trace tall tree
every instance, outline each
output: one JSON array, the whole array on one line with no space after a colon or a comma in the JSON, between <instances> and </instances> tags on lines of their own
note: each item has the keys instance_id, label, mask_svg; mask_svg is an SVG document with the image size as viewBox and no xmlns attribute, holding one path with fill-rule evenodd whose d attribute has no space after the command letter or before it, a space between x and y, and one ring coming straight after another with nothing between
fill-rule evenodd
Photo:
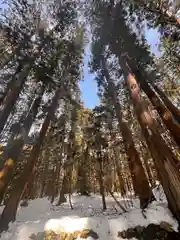
<instances>
[{"instance_id":1,"label":"tall tree","mask_svg":"<svg viewBox=\"0 0 180 240\"><path fill-rule=\"evenodd\" d=\"M150 149L159 173L161 182L167 197L169 206L173 213L177 217L178 221L180 219L179 212L179 200L177 200L177 197L180 196L180 190L179 186L180 182L179 172L174 161L174 157L173 155L167 146L165 142L159 133L156 123L152 117L152 115L146 105L139 93L139 88L131 70L129 67L125 57L121 56L121 66L123 70L125 79L127 81L127 85L129 89L133 103L136 114L141 126L145 136L147 144L148 144ZM171 191L170 189L169 185L171 187Z\"/></svg>"},{"instance_id":2,"label":"tall tree","mask_svg":"<svg viewBox=\"0 0 180 240\"><path fill-rule=\"evenodd\" d=\"M94 24L93 25L92 30L94 34L93 39L96 44L96 48L94 49L93 54L95 56L106 54L110 58L109 62L114 60L114 65L117 64L115 57L116 56L121 66L122 63L120 59L121 54L128 51L130 58L135 58L137 63L141 64L141 73L146 71L148 67L148 64L153 63L153 60L149 53L144 40L143 36L141 36L141 44L138 40L135 33L132 33L126 22L127 18L127 12L125 11L126 3L119 2L115 4L113 0L105 3L101 2L96 5L96 2L93 2L94 9L91 19ZM155 136L150 140L146 139L148 144L152 145L152 142L155 141L157 145L156 148L161 149L162 145L169 153L162 153L158 156L154 151L153 147L149 146L152 156L155 160L155 165L156 163L158 173L161 177L160 178L163 185L165 186L168 175L168 182L169 180L173 186L174 192L171 196L168 188L164 186L165 193L167 194L169 203L174 214L179 218L178 209L178 204L173 196L179 191L174 180L172 172L171 172L166 169L166 174L160 174L160 168L158 164L163 162L168 158L169 169L175 169L174 163L176 159L173 154L159 134L157 139ZM175 137L177 136L176 131L178 130L178 126L176 122L172 117L172 126L169 130L173 131ZM100 66L97 56L94 61L94 70L98 71L97 70L99 66L104 72L104 67L102 62ZM141 83L145 83L145 79L141 79ZM133 84L131 89L133 92L133 87L137 85ZM148 97L153 101L152 95ZM113 64L110 64L111 68L114 68ZM173 205L176 206L176 210L173 209ZM100 51L96 51L98 50L97 46L99 46ZM177 182L179 179L177 173ZM156 105L157 111L159 107ZM150 115L146 116L150 119ZM115 93L115 88L112 92ZM138 96L135 100L138 101ZM118 28L119 25L122 28ZM148 91L145 91L147 95ZM161 102L161 107L163 106ZM142 118L141 121L142 124Z\"/></svg>"},{"instance_id":3,"label":"tall tree","mask_svg":"<svg viewBox=\"0 0 180 240\"><path fill-rule=\"evenodd\" d=\"M95 44L93 49L94 57L93 61L94 65L93 64L94 70L98 71L100 68L99 73L100 71L99 78L99 84L107 88L107 91L109 95L112 100L115 110L118 121L120 133L122 134L123 141L126 152L128 159L129 167L131 171L132 181L133 179L133 185L135 193L139 196L141 202L141 206L142 208L146 207L151 200L152 198L152 193L150 189L148 181L143 169L139 155L135 147L131 132L127 124L123 119L121 108L120 104L118 100L117 90L114 83L113 82L110 77L108 72L103 54L101 51L100 45L98 50L98 44Z\"/></svg>"},{"instance_id":4,"label":"tall tree","mask_svg":"<svg viewBox=\"0 0 180 240\"><path fill-rule=\"evenodd\" d=\"M56 90L47 114L43 122L39 136L35 144L32 149L32 151L22 172L15 182L11 195L9 199L6 203L4 210L1 216L1 231L7 228L9 222L15 220L16 212L18 204L30 175L32 174L34 168L37 163L40 150L48 128L58 104L59 98L69 98L69 94L71 97L71 91L73 90L77 91L77 87L78 83L82 58L82 41L83 39L82 28L77 28L77 26L73 35L71 33L71 41L63 40L61 44L62 48L56 48L55 51L59 52L60 49L61 56L52 56L52 61L47 70L47 78L56 79L57 83ZM76 15L71 11L73 15L72 19L76 24ZM68 18L68 23L64 20L64 24L73 24L71 20L70 23ZM39 67L39 73L43 70ZM67 26L63 28L65 30ZM64 17L66 18L66 14ZM62 20L61 25L62 26Z\"/></svg>"}]
</instances>

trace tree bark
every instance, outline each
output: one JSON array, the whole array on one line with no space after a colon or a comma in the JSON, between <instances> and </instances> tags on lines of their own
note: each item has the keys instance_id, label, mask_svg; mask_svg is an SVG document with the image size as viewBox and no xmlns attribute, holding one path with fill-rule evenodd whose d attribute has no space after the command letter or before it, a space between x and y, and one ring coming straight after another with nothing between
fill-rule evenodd
<instances>
[{"instance_id":1,"label":"tree bark","mask_svg":"<svg viewBox=\"0 0 180 240\"><path fill-rule=\"evenodd\" d=\"M58 206L63 203L66 202L67 199L66 199L65 195L66 193L71 194L71 184L72 174L73 166L73 162L71 162L69 166L68 164L65 168L65 171L62 184L60 193L58 202L57 204Z\"/></svg>"},{"instance_id":2,"label":"tree bark","mask_svg":"<svg viewBox=\"0 0 180 240\"><path fill-rule=\"evenodd\" d=\"M180 146L180 126L171 113L162 103L159 98L154 91L143 77L142 72L137 68L135 64L132 60L128 58L127 60L129 65L134 73L141 87L148 97L149 99L156 109L164 123L169 130L171 134L178 146Z\"/></svg>"},{"instance_id":3,"label":"tree bark","mask_svg":"<svg viewBox=\"0 0 180 240\"><path fill-rule=\"evenodd\" d=\"M65 196L65 195L67 191L67 176L66 169L64 175L61 188L59 196L59 199L57 205L58 206L67 201L66 197Z\"/></svg>"},{"instance_id":4,"label":"tree bark","mask_svg":"<svg viewBox=\"0 0 180 240\"><path fill-rule=\"evenodd\" d=\"M81 195L83 195L88 196L89 194L87 175L87 170L88 172L87 165L89 153L89 149L87 145L84 151L82 148L83 153L79 162L78 172L79 186L79 191Z\"/></svg>"},{"instance_id":5,"label":"tree bark","mask_svg":"<svg viewBox=\"0 0 180 240\"><path fill-rule=\"evenodd\" d=\"M57 160L56 163L56 169L54 173L54 179L52 187L52 194L51 203L53 203L56 195L59 181L59 175L61 167L62 154L63 150L62 152L63 146L62 147L63 143L62 141L62 143L60 153L60 155Z\"/></svg>"},{"instance_id":6,"label":"tree bark","mask_svg":"<svg viewBox=\"0 0 180 240\"><path fill-rule=\"evenodd\" d=\"M48 128L51 120L51 118L57 106L58 101L62 90L59 88L56 92L53 98L51 106L42 126L39 137L36 144L33 147L31 154L23 171L20 175L18 179L16 181L14 189L13 189L2 213L0 220L0 232L1 232L8 229L8 225L10 221L15 221L17 209L20 199L23 190L25 185L28 180L28 178L32 172L35 165L38 159L39 154L40 150L42 144Z\"/></svg>"},{"instance_id":7,"label":"tree bark","mask_svg":"<svg viewBox=\"0 0 180 240\"><path fill-rule=\"evenodd\" d=\"M21 151L25 141L27 140L30 129L37 114L44 91L44 88L43 88L40 95L36 98L28 114L28 115L24 121L24 123L23 130L21 126L20 128L20 132L16 135L15 136L12 142L10 142L10 146L7 146L6 152L6 156L5 163L3 167L0 171L0 199L2 199L6 188L11 179L13 172L14 167L18 161L20 154Z\"/></svg>"},{"instance_id":8,"label":"tree bark","mask_svg":"<svg viewBox=\"0 0 180 240\"><path fill-rule=\"evenodd\" d=\"M175 120L180 124L180 111L177 107L176 108L173 104L164 93L159 87L154 84L152 85L155 90L159 95L162 101L163 101L165 105L169 110L172 114Z\"/></svg>"},{"instance_id":9,"label":"tree bark","mask_svg":"<svg viewBox=\"0 0 180 240\"><path fill-rule=\"evenodd\" d=\"M136 80L131 71L131 70L126 61L126 57L124 56L120 58L120 65L123 70L125 79L127 81L127 85L130 92L135 111L147 143L149 147L156 166L158 172L159 178L163 187L168 200L169 207L174 215L180 223L180 177L179 172L176 166L173 153L172 153L159 133L156 123L153 118L149 110L144 103L139 93L139 88L137 84Z\"/></svg>"},{"instance_id":10,"label":"tree bark","mask_svg":"<svg viewBox=\"0 0 180 240\"><path fill-rule=\"evenodd\" d=\"M122 175L118 160L115 155L115 159L116 169L119 181L120 187L120 191L122 196L125 196L126 194L125 183L123 178Z\"/></svg>"},{"instance_id":11,"label":"tree bark","mask_svg":"<svg viewBox=\"0 0 180 240\"><path fill-rule=\"evenodd\" d=\"M98 151L97 156L98 167L97 172L97 177L99 182L100 192L100 193L102 197L102 202L103 210L106 210L107 209L105 197L105 190L103 176L103 167L102 158L101 151Z\"/></svg>"},{"instance_id":12,"label":"tree bark","mask_svg":"<svg viewBox=\"0 0 180 240\"><path fill-rule=\"evenodd\" d=\"M111 80L105 65L104 59L102 57L102 63L104 75L108 83L108 90L114 104L115 110L119 125L120 132L121 132L126 152L128 158L128 162L133 182L133 186L134 188L135 194L139 196L140 200L140 204L142 208L145 208L153 198L153 195L149 185L148 180L145 173L138 153L136 149L132 138L132 134L127 124L123 121L122 116L120 104L119 104L114 83Z\"/></svg>"},{"instance_id":13,"label":"tree bark","mask_svg":"<svg viewBox=\"0 0 180 240\"><path fill-rule=\"evenodd\" d=\"M41 199L44 195L44 193L46 182L46 177L48 173L49 162L47 158L45 164L45 165L42 175L42 179L41 182L42 180L41 186L40 197Z\"/></svg>"}]
</instances>

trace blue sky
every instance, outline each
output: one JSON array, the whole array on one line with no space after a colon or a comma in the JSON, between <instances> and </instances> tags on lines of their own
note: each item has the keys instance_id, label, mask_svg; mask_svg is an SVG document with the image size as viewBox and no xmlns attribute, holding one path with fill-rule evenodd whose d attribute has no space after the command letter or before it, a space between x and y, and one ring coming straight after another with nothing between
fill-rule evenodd
<instances>
[{"instance_id":1,"label":"blue sky","mask_svg":"<svg viewBox=\"0 0 180 240\"><path fill-rule=\"evenodd\" d=\"M157 30L155 29L147 29L146 27L145 32L145 36L147 41L150 46L152 53L153 53L157 56L160 56L160 53L158 49L159 38L159 34Z\"/></svg>"},{"instance_id":2,"label":"blue sky","mask_svg":"<svg viewBox=\"0 0 180 240\"><path fill-rule=\"evenodd\" d=\"M88 45L85 50L84 65L83 72L84 70L84 78L82 82L81 80L80 86L81 92L81 96L82 100L84 103L85 107L90 108L92 108L99 103L99 100L97 94L97 87L93 74L90 74L88 70L88 62L90 54L90 52L89 45ZM158 34L157 30L151 29L145 29L145 33L146 39L147 41L150 46L152 52L158 56L160 55L157 47L158 43Z\"/></svg>"},{"instance_id":3,"label":"blue sky","mask_svg":"<svg viewBox=\"0 0 180 240\"><path fill-rule=\"evenodd\" d=\"M87 108L92 108L99 103L99 99L97 95L97 87L96 82L94 79L94 75L89 73L88 64L88 63L90 56L90 45L87 45L86 50L85 48L84 64L83 71L84 79L80 82L81 96L82 100Z\"/></svg>"}]
</instances>

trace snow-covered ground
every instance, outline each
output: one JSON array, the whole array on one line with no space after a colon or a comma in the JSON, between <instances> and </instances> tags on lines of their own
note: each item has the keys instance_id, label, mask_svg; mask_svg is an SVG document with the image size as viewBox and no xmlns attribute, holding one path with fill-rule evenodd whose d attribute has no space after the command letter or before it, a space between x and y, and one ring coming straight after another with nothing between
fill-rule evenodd
<instances>
[{"instance_id":1,"label":"snow-covered ground","mask_svg":"<svg viewBox=\"0 0 180 240\"><path fill-rule=\"evenodd\" d=\"M102 210L101 197L97 195L93 195L89 197L74 195L72 197L72 201L74 209L72 211L68 202L59 207L51 205L47 198L37 199L30 202L28 207L20 207L18 210L16 222L11 224L9 230L2 235L1 240L29 240L31 235L34 233L42 232L45 230L52 230L58 233L62 231L65 232L72 232L85 229L91 229L99 235L99 240L120 239L122 238L118 237L118 232L139 225L146 226L150 223L154 223L157 224L163 221L170 223L176 231L178 226L167 207L167 203L158 201L151 204L143 215L139 206L139 202L137 199L126 201L124 201L129 199L122 199L117 196L120 202L128 210L123 214L114 201L109 195L106 198L108 210L104 212ZM158 200L158 196L159 189L154 189ZM93 238L88 237L89 240Z\"/></svg>"}]
</instances>

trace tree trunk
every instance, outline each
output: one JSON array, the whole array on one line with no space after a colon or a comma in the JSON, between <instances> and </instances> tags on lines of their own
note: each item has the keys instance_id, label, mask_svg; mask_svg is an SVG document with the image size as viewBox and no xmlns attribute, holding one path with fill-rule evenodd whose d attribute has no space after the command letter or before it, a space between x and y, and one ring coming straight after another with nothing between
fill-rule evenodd
<instances>
[{"instance_id":1,"label":"tree trunk","mask_svg":"<svg viewBox=\"0 0 180 240\"><path fill-rule=\"evenodd\" d=\"M118 159L117 159L115 155L115 159L116 169L119 181L121 195L123 196L126 195L125 183L123 177L122 176L121 169L119 165Z\"/></svg>"},{"instance_id":2,"label":"tree trunk","mask_svg":"<svg viewBox=\"0 0 180 240\"><path fill-rule=\"evenodd\" d=\"M66 155L67 153L67 157L65 165L65 173L64 175L62 187L60 193L59 200L57 204L58 205L59 205L66 200L65 196L63 195L67 192L66 191L70 194L71 194L71 190L72 174L73 166L74 162L75 144L75 134L76 126L77 112L77 108L75 105L72 110L71 117L71 130L69 134L68 145Z\"/></svg>"},{"instance_id":3,"label":"tree trunk","mask_svg":"<svg viewBox=\"0 0 180 240\"><path fill-rule=\"evenodd\" d=\"M143 157L144 161L143 161L145 166L145 170L146 169L149 181L150 182L152 187L156 186L155 185L155 180L156 180L153 175L150 167L148 163L149 158L150 160L150 156L151 156L149 151L148 151L146 146L144 142L141 141L142 147L142 148L144 148L146 152L145 153ZM141 151L143 152L143 149Z\"/></svg>"},{"instance_id":4,"label":"tree trunk","mask_svg":"<svg viewBox=\"0 0 180 240\"><path fill-rule=\"evenodd\" d=\"M27 117L25 118L24 123L24 128L27 133L29 133L31 127L37 115L38 111L39 108L43 97L43 95L45 91L45 86L44 84L40 87L40 91L39 89L38 95L35 99L31 107Z\"/></svg>"},{"instance_id":5,"label":"tree trunk","mask_svg":"<svg viewBox=\"0 0 180 240\"><path fill-rule=\"evenodd\" d=\"M147 143L150 148L152 156L155 162L160 180L163 187L168 200L169 207L174 215L180 223L180 176L174 160L174 156L159 133L156 123L153 118L149 110L144 103L139 93L139 88L137 84L136 79L134 78L130 68L127 63L125 57L121 57L120 60L121 67L123 70L124 74L131 96L136 114L141 126L144 135Z\"/></svg>"},{"instance_id":6,"label":"tree trunk","mask_svg":"<svg viewBox=\"0 0 180 240\"><path fill-rule=\"evenodd\" d=\"M148 180L146 176L138 153L136 149L132 138L132 134L128 126L125 122L122 121L122 118L120 118L120 111L121 111L118 105L120 104L116 103L116 113L118 117L119 126L123 139L125 147L126 152L128 157L128 164L130 169L134 190L136 195L139 196L142 209L143 208L145 208L152 199L152 192L149 185Z\"/></svg>"},{"instance_id":7,"label":"tree trunk","mask_svg":"<svg viewBox=\"0 0 180 240\"><path fill-rule=\"evenodd\" d=\"M41 186L40 197L41 199L44 195L44 192L46 183L46 179L48 172L49 162L50 161L46 160L44 169L42 174L42 178L41 183L42 181Z\"/></svg>"},{"instance_id":8,"label":"tree trunk","mask_svg":"<svg viewBox=\"0 0 180 240\"><path fill-rule=\"evenodd\" d=\"M108 83L108 90L114 104L115 110L119 125L120 132L121 132L126 152L128 158L128 162L133 182L134 192L135 190L136 195L138 195L140 199L140 204L142 208L145 208L153 198L153 195L149 185L148 180L145 173L138 153L136 149L132 138L132 134L127 124L123 121L122 116L120 104L119 104L114 83L111 80L105 65L104 59L102 57L102 62L104 74Z\"/></svg>"},{"instance_id":9,"label":"tree trunk","mask_svg":"<svg viewBox=\"0 0 180 240\"><path fill-rule=\"evenodd\" d=\"M56 178L56 182L55 195L57 196L59 192L60 179L60 175L62 164L62 156L64 149L63 143L62 145L59 159L57 166L56 173L57 173ZM64 136L65 136L64 134L63 138L64 140Z\"/></svg>"},{"instance_id":10,"label":"tree trunk","mask_svg":"<svg viewBox=\"0 0 180 240\"><path fill-rule=\"evenodd\" d=\"M88 145L83 152L82 157L81 155L81 160L79 161L78 174L79 186L79 190L80 194L85 196L89 196L88 182L87 175L88 170L87 167L88 158L89 154L89 150Z\"/></svg>"},{"instance_id":11,"label":"tree trunk","mask_svg":"<svg viewBox=\"0 0 180 240\"><path fill-rule=\"evenodd\" d=\"M103 176L103 168L102 157L101 152L100 150L97 154L98 168L97 172L98 172L97 176L98 178L100 190L100 193L102 197L102 202L103 210L106 210L107 209L105 197L105 190Z\"/></svg>"},{"instance_id":12,"label":"tree trunk","mask_svg":"<svg viewBox=\"0 0 180 240\"><path fill-rule=\"evenodd\" d=\"M54 174L54 180L52 186L52 194L51 203L53 203L56 195L57 194L57 190L59 181L59 176L61 165L62 150L62 146L61 149L61 155L58 159L56 163L56 168Z\"/></svg>"},{"instance_id":13,"label":"tree trunk","mask_svg":"<svg viewBox=\"0 0 180 240\"><path fill-rule=\"evenodd\" d=\"M168 158L168 155L166 159L166 152L164 155L163 150L165 149L161 148L164 146L158 147L159 141L160 140L155 140L154 135L150 135L147 128L146 130L144 127L143 132L143 134L145 138L147 144L151 152L152 157L154 161L157 172L158 178L163 188L168 201L169 208L170 208L175 218L177 218L178 222L180 222L180 210L179 212L180 206L179 201L180 191L179 187L180 182L179 171L178 171L176 166L172 160L172 159Z\"/></svg>"},{"instance_id":14,"label":"tree trunk","mask_svg":"<svg viewBox=\"0 0 180 240\"><path fill-rule=\"evenodd\" d=\"M148 163L148 159L146 159L142 162L144 162L145 168L147 172L148 179L151 185L151 187L154 186L153 177L150 170Z\"/></svg>"},{"instance_id":15,"label":"tree trunk","mask_svg":"<svg viewBox=\"0 0 180 240\"><path fill-rule=\"evenodd\" d=\"M66 193L71 194L71 186L72 174L73 162L71 162L71 164L66 166L65 172L64 175L61 189L58 202L57 205L59 205L65 202L66 202L66 198L65 195Z\"/></svg>"},{"instance_id":16,"label":"tree trunk","mask_svg":"<svg viewBox=\"0 0 180 240\"><path fill-rule=\"evenodd\" d=\"M39 154L40 150L42 144L48 128L51 120L51 118L57 106L58 101L62 90L59 88L56 92L54 97L53 98L52 102L51 107L45 119L41 129L39 137L36 144L33 147L31 154L23 171L20 175L16 182L14 189L12 191L3 211L0 220L0 232L1 232L8 229L8 225L10 221L15 221L17 209L20 199L22 192L27 181L32 172L35 165L38 159Z\"/></svg>"},{"instance_id":17,"label":"tree trunk","mask_svg":"<svg viewBox=\"0 0 180 240\"><path fill-rule=\"evenodd\" d=\"M159 98L150 86L143 77L142 73L140 71L135 65L135 64L132 60L128 58L127 60L129 65L131 68L140 84L141 87L148 97L156 109L164 123L171 133L171 134L173 137L178 146L180 146L180 126L171 113L162 103Z\"/></svg>"},{"instance_id":18,"label":"tree trunk","mask_svg":"<svg viewBox=\"0 0 180 240\"><path fill-rule=\"evenodd\" d=\"M50 181L51 192L50 190L51 196L50 194L51 198L51 204L54 202L55 196L56 180L56 172L57 166L54 166L50 175L51 178Z\"/></svg>"},{"instance_id":19,"label":"tree trunk","mask_svg":"<svg viewBox=\"0 0 180 240\"><path fill-rule=\"evenodd\" d=\"M59 199L57 205L58 206L67 201L66 196L65 198L65 194L67 191L67 180L66 171L65 171L63 179L61 188L59 196Z\"/></svg>"},{"instance_id":20,"label":"tree trunk","mask_svg":"<svg viewBox=\"0 0 180 240\"><path fill-rule=\"evenodd\" d=\"M65 124L64 117L62 114L62 119L60 116L59 123L62 128L63 125L63 132L61 134L61 139L60 154L58 156L56 163L55 180L53 185L52 188L52 197L51 201L54 201L54 197L57 196L59 191L58 192L59 182L60 171L62 164L62 157L65 150L64 140L65 138Z\"/></svg>"},{"instance_id":21,"label":"tree trunk","mask_svg":"<svg viewBox=\"0 0 180 240\"><path fill-rule=\"evenodd\" d=\"M44 88L43 88L41 93L35 100L31 108L29 113L24 122L23 130L20 126L20 131L17 136L16 134L10 146L7 146L6 152L6 156L5 163L3 167L0 171L0 199L2 199L6 188L11 179L13 172L14 167L16 164L20 155L20 153L24 144L28 137L28 134L35 118L37 114L44 91Z\"/></svg>"},{"instance_id":22,"label":"tree trunk","mask_svg":"<svg viewBox=\"0 0 180 240\"><path fill-rule=\"evenodd\" d=\"M159 87L154 84L153 83L153 87L155 90L159 95L161 99L164 103L165 105L169 110L172 114L175 120L180 124L180 111L177 107L176 108L173 104L164 93Z\"/></svg>"}]
</instances>

